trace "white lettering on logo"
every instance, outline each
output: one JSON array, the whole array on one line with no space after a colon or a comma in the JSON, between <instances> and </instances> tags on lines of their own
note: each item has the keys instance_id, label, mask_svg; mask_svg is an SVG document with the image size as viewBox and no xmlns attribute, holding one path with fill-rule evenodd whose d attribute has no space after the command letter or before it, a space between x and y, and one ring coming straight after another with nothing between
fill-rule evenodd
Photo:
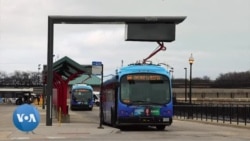
<instances>
[{"instance_id":1,"label":"white lettering on logo","mask_svg":"<svg viewBox=\"0 0 250 141\"><path fill-rule=\"evenodd\" d=\"M29 116L24 114L17 114L17 118L19 122L27 121L28 122L36 122L35 115L33 114L29 114Z\"/></svg>"},{"instance_id":2,"label":"white lettering on logo","mask_svg":"<svg viewBox=\"0 0 250 141\"><path fill-rule=\"evenodd\" d=\"M23 122L23 118L24 114L19 115L21 114L17 114L17 117L19 122Z\"/></svg>"}]
</instances>

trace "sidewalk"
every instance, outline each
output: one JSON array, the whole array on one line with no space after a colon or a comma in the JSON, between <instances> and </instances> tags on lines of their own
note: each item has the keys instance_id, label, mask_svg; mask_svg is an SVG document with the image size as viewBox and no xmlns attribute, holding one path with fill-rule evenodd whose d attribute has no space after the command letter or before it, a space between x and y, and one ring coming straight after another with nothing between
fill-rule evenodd
<instances>
[{"instance_id":1,"label":"sidewalk","mask_svg":"<svg viewBox=\"0 0 250 141\"><path fill-rule=\"evenodd\" d=\"M113 128L105 126L104 127L103 125L104 129L98 129L98 126L97 126L93 124L82 124L72 123L74 124L68 123L62 124L61 126L55 125L51 126L47 126L43 123L38 126L33 133L31 132L27 133L23 132L17 130L12 132L5 132L6 138L13 140L26 140L45 139L68 139L68 140L76 138L78 139L85 138L89 136L92 136L110 134L114 133L118 131L118 129ZM1 137L1 133L0 132L0 137Z\"/></svg>"},{"instance_id":2,"label":"sidewalk","mask_svg":"<svg viewBox=\"0 0 250 141\"><path fill-rule=\"evenodd\" d=\"M38 109L40 113L41 119L41 121L38 127L32 132L25 133L15 128L13 124L3 129L2 129L0 125L0 140L32 140L61 139L68 139L66 140L74 139L78 139L85 138L89 136L96 136L115 133L121 130L107 126L103 126L104 129L102 129L98 128L100 124L92 123L58 123L56 119L53 119L53 123L52 126L46 126L46 120L45 122L46 116L46 110L41 107L42 106L37 106ZM70 115L73 116L75 115Z\"/></svg>"}]
</instances>

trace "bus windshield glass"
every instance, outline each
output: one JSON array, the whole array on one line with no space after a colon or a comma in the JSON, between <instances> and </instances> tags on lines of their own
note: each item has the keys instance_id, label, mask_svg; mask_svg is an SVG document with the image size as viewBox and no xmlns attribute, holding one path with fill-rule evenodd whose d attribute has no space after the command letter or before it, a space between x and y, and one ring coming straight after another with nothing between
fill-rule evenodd
<instances>
[{"instance_id":1,"label":"bus windshield glass","mask_svg":"<svg viewBox=\"0 0 250 141\"><path fill-rule=\"evenodd\" d=\"M126 75L121 78L121 97L120 101L124 103L129 105L133 105L142 104L149 105L153 104L160 105L166 104L170 102L171 96L170 83L168 77L164 76L165 75L153 74L128 74L130 75Z\"/></svg>"},{"instance_id":2,"label":"bus windshield glass","mask_svg":"<svg viewBox=\"0 0 250 141\"><path fill-rule=\"evenodd\" d=\"M91 100L92 96L92 91L91 90L83 89L77 89L73 91L72 99L75 101L86 101Z\"/></svg>"}]
</instances>

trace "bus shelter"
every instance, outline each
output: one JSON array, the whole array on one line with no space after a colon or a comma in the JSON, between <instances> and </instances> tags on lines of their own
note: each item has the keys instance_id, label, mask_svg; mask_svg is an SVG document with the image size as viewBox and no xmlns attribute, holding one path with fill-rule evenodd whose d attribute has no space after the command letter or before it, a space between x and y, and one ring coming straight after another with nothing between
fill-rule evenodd
<instances>
[{"instance_id":1,"label":"bus shelter","mask_svg":"<svg viewBox=\"0 0 250 141\"><path fill-rule=\"evenodd\" d=\"M54 112L56 116L60 122L69 122L70 120L70 118L68 110L69 109L67 103L68 84L69 82L77 77L82 74L91 74L91 65L89 66L84 66L79 64L73 60L66 56L53 63L53 76L54 74L53 81L53 89L54 87L53 94L53 100L52 100Z\"/></svg>"}]
</instances>

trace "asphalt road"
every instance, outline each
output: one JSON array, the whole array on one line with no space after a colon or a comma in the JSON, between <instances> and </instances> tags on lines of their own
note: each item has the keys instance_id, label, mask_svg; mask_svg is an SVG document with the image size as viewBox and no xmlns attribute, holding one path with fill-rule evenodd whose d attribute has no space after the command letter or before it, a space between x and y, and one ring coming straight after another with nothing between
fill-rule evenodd
<instances>
[{"instance_id":1,"label":"asphalt road","mask_svg":"<svg viewBox=\"0 0 250 141\"><path fill-rule=\"evenodd\" d=\"M0 105L0 140L35 140L40 141L47 140L56 141L69 140L76 141L80 140L89 141L134 141L132 140L141 141L167 141L165 140L174 141L230 141L249 141L250 137L249 132L250 132L250 128L232 127L228 126L207 124L193 121L174 120L173 124L165 129L164 131L159 131L152 127L146 128L131 127L125 130L121 130L107 126L103 126L105 129L98 129L99 123L99 108L95 107L92 111L70 111L70 119L71 123L62 123L59 127L59 123L55 122L58 120L53 120L53 127L45 126L45 112L40 109L41 121L39 128L35 130L35 134L29 133L30 134L24 133L15 128L12 122L12 113L16 107L15 105Z\"/></svg>"}]
</instances>

